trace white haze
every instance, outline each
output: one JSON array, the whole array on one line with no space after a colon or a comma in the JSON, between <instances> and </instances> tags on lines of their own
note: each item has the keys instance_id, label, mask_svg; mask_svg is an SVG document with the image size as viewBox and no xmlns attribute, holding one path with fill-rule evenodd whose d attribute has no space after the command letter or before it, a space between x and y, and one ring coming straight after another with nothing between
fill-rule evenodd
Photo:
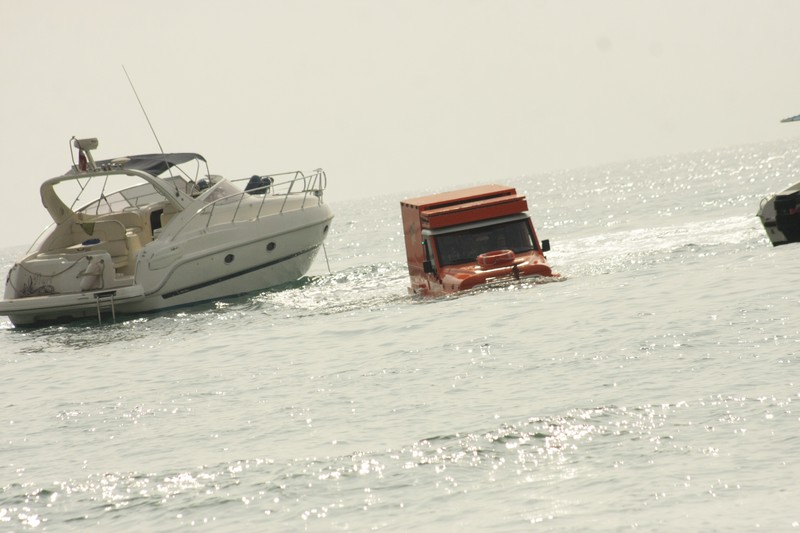
<instances>
[{"instance_id":1,"label":"white haze","mask_svg":"<svg viewBox=\"0 0 800 533\"><path fill-rule=\"evenodd\" d=\"M800 112L800 75L795 67L800 35L793 23L800 14L800 3L788 0L765 3L723 0L696 1L352 1L201 1L73 2L0 0L0 134L2 247L30 243L50 220L37 197L41 180L64 172L70 164L69 137L99 137L98 158L159 151L121 66L127 67L165 151L197 151L208 158L212 171L233 178L292 169L325 168L329 177L328 202L390 194L423 193L474 183L499 182L522 175L800 136L797 125L779 124L781 118Z\"/></svg>"}]
</instances>

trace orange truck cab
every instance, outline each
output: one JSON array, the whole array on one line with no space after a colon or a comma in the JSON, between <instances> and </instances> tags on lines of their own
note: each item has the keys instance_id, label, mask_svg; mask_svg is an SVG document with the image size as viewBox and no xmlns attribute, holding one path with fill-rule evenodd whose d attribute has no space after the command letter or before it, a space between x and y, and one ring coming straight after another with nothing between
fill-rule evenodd
<instances>
[{"instance_id":1,"label":"orange truck cab","mask_svg":"<svg viewBox=\"0 0 800 533\"><path fill-rule=\"evenodd\" d=\"M550 249L548 240L539 241L527 210L527 200L513 188L499 185L485 185L401 201L401 207L407 259L411 285L408 292L415 294L438 295L469 289L480 284L545 276L554 276L544 254Z\"/></svg>"}]
</instances>

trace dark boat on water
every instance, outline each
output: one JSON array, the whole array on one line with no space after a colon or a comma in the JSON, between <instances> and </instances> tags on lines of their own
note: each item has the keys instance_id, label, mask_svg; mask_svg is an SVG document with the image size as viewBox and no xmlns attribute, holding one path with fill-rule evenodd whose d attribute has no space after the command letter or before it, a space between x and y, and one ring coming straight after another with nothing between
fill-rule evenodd
<instances>
[{"instance_id":1,"label":"dark boat on water","mask_svg":"<svg viewBox=\"0 0 800 533\"><path fill-rule=\"evenodd\" d=\"M773 246L777 246L794 242L800 242L800 183L796 183L790 187L762 201L757 214L761 221ZM782 120L781 122L793 122L800 121L800 114Z\"/></svg>"}]
</instances>

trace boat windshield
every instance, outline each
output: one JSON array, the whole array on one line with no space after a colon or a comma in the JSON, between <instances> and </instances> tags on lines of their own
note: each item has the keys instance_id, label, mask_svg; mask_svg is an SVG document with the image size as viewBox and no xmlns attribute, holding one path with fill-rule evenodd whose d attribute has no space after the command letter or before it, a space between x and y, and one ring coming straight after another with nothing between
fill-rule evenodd
<instances>
[{"instance_id":1,"label":"boat windshield","mask_svg":"<svg viewBox=\"0 0 800 533\"><path fill-rule=\"evenodd\" d=\"M137 176L111 174L61 181L55 185L54 190L64 204L69 206L77 212L93 215L98 215L123 211L125 209L164 201L165 197L152 184ZM170 186L187 193L191 192L192 184L180 176L175 176L164 179Z\"/></svg>"},{"instance_id":2,"label":"boat windshield","mask_svg":"<svg viewBox=\"0 0 800 533\"><path fill-rule=\"evenodd\" d=\"M202 196L201 198L204 203L218 202L220 204L236 202L240 200L241 190L227 180L222 180L220 177L217 182L208 193Z\"/></svg>"},{"instance_id":3,"label":"boat windshield","mask_svg":"<svg viewBox=\"0 0 800 533\"><path fill-rule=\"evenodd\" d=\"M438 253L440 266L456 265L475 261L478 255L488 252L500 250L511 250L515 253L529 252L535 249L534 240L527 219L523 219L498 224L473 228L462 231L453 232L436 235L435 240Z\"/></svg>"}]
</instances>

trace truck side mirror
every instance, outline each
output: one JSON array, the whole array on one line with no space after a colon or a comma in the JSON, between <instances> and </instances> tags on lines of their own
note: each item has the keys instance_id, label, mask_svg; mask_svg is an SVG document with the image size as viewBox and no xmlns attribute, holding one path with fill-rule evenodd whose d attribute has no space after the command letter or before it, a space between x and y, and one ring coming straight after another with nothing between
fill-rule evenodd
<instances>
[{"instance_id":1,"label":"truck side mirror","mask_svg":"<svg viewBox=\"0 0 800 533\"><path fill-rule=\"evenodd\" d=\"M424 260L422 264L423 264L423 271L426 273L434 273L435 271L434 267L433 266L432 261L428 260Z\"/></svg>"},{"instance_id":2,"label":"truck side mirror","mask_svg":"<svg viewBox=\"0 0 800 533\"><path fill-rule=\"evenodd\" d=\"M550 244L549 239L545 239L541 241L541 247L543 252L547 252L550 251Z\"/></svg>"}]
</instances>

